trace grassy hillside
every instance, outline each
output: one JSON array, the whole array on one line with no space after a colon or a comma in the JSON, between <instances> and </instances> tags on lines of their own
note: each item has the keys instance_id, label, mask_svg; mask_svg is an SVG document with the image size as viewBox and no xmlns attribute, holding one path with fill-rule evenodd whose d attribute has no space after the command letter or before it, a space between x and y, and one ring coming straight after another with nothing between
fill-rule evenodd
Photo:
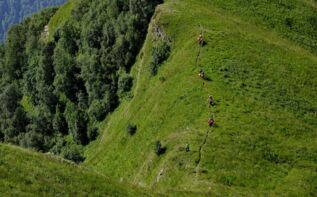
<instances>
[{"instance_id":1,"label":"grassy hillside","mask_svg":"<svg viewBox=\"0 0 317 197\"><path fill-rule=\"evenodd\" d=\"M281 11L289 12L286 8L273 4L260 4L256 12L251 9L246 12L239 9L247 3L240 5L238 0L226 1L194 0L167 0L163 5L159 6L151 25L147 39L132 71L134 78L133 98L125 101L102 125L103 131L98 140L89 146L86 152L87 159L84 165L91 167L100 172L146 187L161 191L172 190L181 190L202 191L208 195L259 196L309 196L317 193L317 121L317 58L314 54L316 43L315 34L316 28L305 21L299 22L303 14L314 16L314 8L303 1L282 1L286 5L300 11L292 13L292 19L305 25L305 32L289 29L278 22L272 26L277 21L283 21ZM159 24L172 41L172 54L160 69L157 76L151 77L149 67L152 49L155 44L152 26ZM207 122L210 115L207 98L210 93L214 96L216 105L212 108L216 124L213 128L209 128ZM166 153L159 157L154 154L154 142L159 139L166 148ZM196 42L196 37L202 30L208 45L200 49ZM137 128L136 135L130 136L127 131L127 124L135 124ZM204 81L197 76L200 68L204 69L209 79ZM275 18L267 19L261 11L270 10ZM185 144L189 144L190 152L185 151ZM292 39L302 36L303 40ZM268 8L276 6L276 10Z\"/></svg>"},{"instance_id":2,"label":"grassy hillside","mask_svg":"<svg viewBox=\"0 0 317 197\"><path fill-rule=\"evenodd\" d=\"M90 195L99 196L147 196L145 193L126 184L112 181L109 178L95 172L49 155L45 155L26 150L13 146L0 144L0 192L2 196L68 196L86 196Z\"/></svg>"},{"instance_id":3,"label":"grassy hillside","mask_svg":"<svg viewBox=\"0 0 317 197\"><path fill-rule=\"evenodd\" d=\"M316 54L317 38L317 25L316 2L312 0L251 1L231 0L168 0L158 8L151 24L147 38L131 72L134 78L133 97L127 96L118 109L100 125L102 132L97 140L89 145L86 151L86 161L81 167L55 157L41 154L8 145L0 145L0 193L6 195L94 196L142 196L160 193L172 196L314 196L317 192L317 98L317 58ZM150 67L152 48L161 42L151 31L156 25L171 39L171 54L167 61L160 67L157 75L152 77ZM50 39L54 33L69 17L76 0L72 0L60 8L49 23ZM167 150L163 155L157 156L153 150L158 139ZM201 48L196 42L196 37L202 31L208 44ZM212 94L215 100L215 105L210 112L207 100L208 94ZM127 129L129 124L136 125L137 129L135 135L129 135ZM211 114L215 117L215 124L214 128L209 128L207 122ZM203 80L197 76L201 68L206 72L208 80ZM22 104L31 111L33 107L28 105L28 98L24 97ZM129 185L133 184L147 189L141 190ZM189 151L185 151L188 144Z\"/></svg>"}]
</instances>

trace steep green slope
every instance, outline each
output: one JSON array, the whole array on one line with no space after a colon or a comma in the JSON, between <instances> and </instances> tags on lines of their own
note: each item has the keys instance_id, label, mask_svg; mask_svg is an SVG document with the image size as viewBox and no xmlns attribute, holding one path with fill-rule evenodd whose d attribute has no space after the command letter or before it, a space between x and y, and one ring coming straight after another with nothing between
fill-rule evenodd
<instances>
[{"instance_id":1,"label":"steep green slope","mask_svg":"<svg viewBox=\"0 0 317 197\"><path fill-rule=\"evenodd\" d=\"M317 98L317 57L303 48L308 48L313 52L316 41L313 34L314 28L307 25L307 35L295 30L289 30L286 37L282 26L277 29L270 27L261 14L249 12L249 16L254 14L253 20L245 20L246 16L240 12L222 9L221 1L195 0L177 1L173 0L159 6L152 22L146 42L132 70L134 81L133 98L124 102L104 123L102 136L89 147L86 153L87 158L85 165L107 174L139 185L157 190L183 190L200 191L216 195L277 195L309 196L317 193L317 135ZM150 66L151 52L155 39L151 29L158 23L172 41L172 54L159 70L158 76L150 77ZM216 125L209 129L207 122L210 115L207 99L209 93L213 95L216 104L213 108ZM166 148L166 153L159 157L154 154L154 142L159 139ZM196 42L196 37L202 30L208 44L201 49ZM312 14L310 5L297 2L291 5ZM288 35L304 37L311 40L311 45L294 39L287 40ZM135 124L137 128L136 135L130 136L127 131L127 124ZM209 79L204 81L197 76L200 68L204 69ZM302 15L298 11L293 17L298 21ZM282 15L272 13L278 22ZM185 151L185 145L189 144L189 152ZM235 4L240 1L229 1Z\"/></svg>"},{"instance_id":2,"label":"steep green slope","mask_svg":"<svg viewBox=\"0 0 317 197\"><path fill-rule=\"evenodd\" d=\"M126 184L114 182L109 178L90 170L49 155L45 155L26 150L13 146L0 144L0 192L2 196L68 196L86 196L90 195L99 196L147 196L145 193Z\"/></svg>"}]
</instances>

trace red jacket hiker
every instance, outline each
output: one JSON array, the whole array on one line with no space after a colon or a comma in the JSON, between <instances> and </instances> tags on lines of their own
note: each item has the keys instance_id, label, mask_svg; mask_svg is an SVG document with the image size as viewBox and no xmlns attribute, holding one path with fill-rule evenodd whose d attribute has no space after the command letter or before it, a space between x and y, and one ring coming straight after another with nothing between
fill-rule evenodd
<instances>
[{"instance_id":1,"label":"red jacket hiker","mask_svg":"<svg viewBox=\"0 0 317 197\"><path fill-rule=\"evenodd\" d=\"M208 121L209 126L212 127L214 123L214 119L212 118L211 117Z\"/></svg>"}]
</instances>

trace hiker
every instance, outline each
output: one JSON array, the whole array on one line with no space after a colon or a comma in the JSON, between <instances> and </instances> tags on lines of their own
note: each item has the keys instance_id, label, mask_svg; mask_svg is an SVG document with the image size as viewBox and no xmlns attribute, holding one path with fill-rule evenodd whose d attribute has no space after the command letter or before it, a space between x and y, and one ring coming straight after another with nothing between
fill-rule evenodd
<instances>
[{"instance_id":1,"label":"hiker","mask_svg":"<svg viewBox=\"0 0 317 197\"><path fill-rule=\"evenodd\" d=\"M214 101L212 95L209 95L208 98L208 102L210 106L213 106L214 105Z\"/></svg>"},{"instance_id":2,"label":"hiker","mask_svg":"<svg viewBox=\"0 0 317 197\"><path fill-rule=\"evenodd\" d=\"M199 75L198 73L199 77L200 77L204 79L205 75L204 71L201 69L200 68Z\"/></svg>"},{"instance_id":3,"label":"hiker","mask_svg":"<svg viewBox=\"0 0 317 197\"><path fill-rule=\"evenodd\" d=\"M209 126L212 127L214 123L214 119L212 118L211 117L208 121Z\"/></svg>"},{"instance_id":4,"label":"hiker","mask_svg":"<svg viewBox=\"0 0 317 197\"><path fill-rule=\"evenodd\" d=\"M204 43L204 39L202 34L201 34L197 37L197 41L199 45L203 45Z\"/></svg>"}]
</instances>

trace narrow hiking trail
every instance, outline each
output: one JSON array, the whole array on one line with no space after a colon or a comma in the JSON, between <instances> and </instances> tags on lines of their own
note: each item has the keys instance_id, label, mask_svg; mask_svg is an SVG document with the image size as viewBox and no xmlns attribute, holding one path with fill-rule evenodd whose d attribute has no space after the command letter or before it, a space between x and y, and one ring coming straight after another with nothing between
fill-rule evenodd
<instances>
[{"instance_id":1,"label":"narrow hiking trail","mask_svg":"<svg viewBox=\"0 0 317 197\"><path fill-rule=\"evenodd\" d=\"M196 56L195 65L195 67L198 67L198 64L199 58L201 54L201 50L202 46L199 46L198 48L198 52Z\"/></svg>"},{"instance_id":2,"label":"narrow hiking trail","mask_svg":"<svg viewBox=\"0 0 317 197\"><path fill-rule=\"evenodd\" d=\"M201 144L198 149L198 159L194 162L196 163L196 167L195 171L196 173L196 177L200 176L199 175L199 169L200 163L202 159L202 153L203 149L207 142L208 136L209 138L209 134L211 130L212 129L208 129L206 133L203 141ZM195 65L196 68L199 67L199 60L201 56L202 52L202 49L205 44L207 44L203 37L203 43L199 43L198 51L196 56ZM205 79L203 76L202 80L204 81L203 84L203 89L206 91L204 92L209 92L207 87L205 85L205 81L208 81L208 78L207 75ZM210 118L213 118L213 113L212 106L210 106ZM201 31L200 35L202 35L202 37L204 33L202 29ZM201 25L200 28L201 30L202 28L202 26Z\"/></svg>"},{"instance_id":3,"label":"narrow hiking trail","mask_svg":"<svg viewBox=\"0 0 317 197\"><path fill-rule=\"evenodd\" d=\"M132 103L136 96L137 96L140 85L140 83L141 75L144 63L144 59L146 58L142 57L141 63L139 65L137 71L137 75L136 82L133 92L133 99L131 100L126 108L125 113L126 116L129 111L130 107L132 104ZM142 48L141 53L142 54L144 54L144 50Z\"/></svg>"},{"instance_id":4,"label":"narrow hiking trail","mask_svg":"<svg viewBox=\"0 0 317 197\"><path fill-rule=\"evenodd\" d=\"M199 59L201 55L203 46L206 44L204 38L204 31L202 26L200 24L199 26L200 30L201 28L199 36L197 39L198 45L199 45L198 47L198 51L196 57L195 63L195 67L197 67L199 62ZM202 42L198 39L201 38L202 38Z\"/></svg>"},{"instance_id":5,"label":"narrow hiking trail","mask_svg":"<svg viewBox=\"0 0 317 197\"><path fill-rule=\"evenodd\" d=\"M198 155L198 159L194 162L196 162L196 170L195 168L196 175L198 178L199 172L199 168L202 157L202 153L203 149L207 142L208 136L209 138L209 134L211 130L210 128L206 133L206 135L205 135L203 143L199 146Z\"/></svg>"}]
</instances>

